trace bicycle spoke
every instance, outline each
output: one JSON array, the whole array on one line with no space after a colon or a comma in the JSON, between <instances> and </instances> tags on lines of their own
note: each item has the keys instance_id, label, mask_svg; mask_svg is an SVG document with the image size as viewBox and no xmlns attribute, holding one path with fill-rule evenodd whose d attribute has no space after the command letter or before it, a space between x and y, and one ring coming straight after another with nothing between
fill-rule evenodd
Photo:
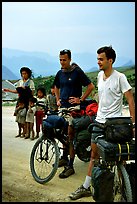
<instances>
[{"instance_id":1,"label":"bicycle spoke","mask_svg":"<svg viewBox=\"0 0 137 204\"><path fill-rule=\"evenodd\" d=\"M58 167L59 153L58 147L55 141L50 140L48 139L44 139L46 140L41 140L37 141L33 148L31 155L30 165L31 169L31 172L35 180L40 183L45 183L52 179L56 172Z\"/></svg>"}]
</instances>

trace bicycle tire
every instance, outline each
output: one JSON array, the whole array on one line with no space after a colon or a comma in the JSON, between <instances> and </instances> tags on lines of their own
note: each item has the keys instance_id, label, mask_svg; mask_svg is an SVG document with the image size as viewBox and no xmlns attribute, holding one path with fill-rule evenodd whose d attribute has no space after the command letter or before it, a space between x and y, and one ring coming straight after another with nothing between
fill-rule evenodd
<instances>
[{"instance_id":1,"label":"bicycle tire","mask_svg":"<svg viewBox=\"0 0 137 204\"><path fill-rule=\"evenodd\" d=\"M49 182L54 176L56 173L58 168L59 158L59 149L57 144L55 140L40 138L39 138L34 145L31 152L30 159L30 167L31 173L33 177L35 180L36 181L41 184Z\"/></svg>"},{"instance_id":2,"label":"bicycle tire","mask_svg":"<svg viewBox=\"0 0 137 204\"><path fill-rule=\"evenodd\" d=\"M113 202L132 202L132 191L130 182L128 174L125 168L122 163L118 163L117 166L114 167L115 168L114 185L113 191L114 189L113 196ZM116 168L117 167L117 170Z\"/></svg>"}]
</instances>

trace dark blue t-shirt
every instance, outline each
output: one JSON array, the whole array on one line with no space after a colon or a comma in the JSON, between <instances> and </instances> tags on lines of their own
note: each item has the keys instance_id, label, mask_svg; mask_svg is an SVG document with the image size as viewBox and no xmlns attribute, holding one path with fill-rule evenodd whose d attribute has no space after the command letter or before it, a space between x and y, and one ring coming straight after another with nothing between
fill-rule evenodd
<instances>
[{"instance_id":1,"label":"dark blue t-shirt","mask_svg":"<svg viewBox=\"0 0 137 204\"><path fill-rule=\"evenodd\" d=\"M82 93L82 86L86 86L90 84L91 82L91 81L83 71L81 68L77 67L72 70L73 71L68 72L62 71L64 70L59 70L57 73L55 77L55 81L54 82L57 88L61 89L60 90L61 107L70 107L75 105L68 102L69 97L81 97Z\"/></svg>"}]
</instances>

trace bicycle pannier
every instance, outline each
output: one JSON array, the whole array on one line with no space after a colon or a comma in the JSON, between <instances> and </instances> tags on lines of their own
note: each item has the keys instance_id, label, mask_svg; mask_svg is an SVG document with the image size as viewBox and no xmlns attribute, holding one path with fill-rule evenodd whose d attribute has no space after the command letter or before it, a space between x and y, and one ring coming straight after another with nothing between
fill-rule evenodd
<instances>
[{"instance_id":1,"label":"bicycle pannier","mask_svg":"<svg viewBox=\"0 0 137 204\"><path fill-rule=\"evenodd\" d=\"M62 128L67 125L65 124L67 123L64 118L57 115L50 115L45 119L43 119L43 125L46 129L46 127L49 128Z\"/></svg>"},{"instance_id":2,"label":"bicycle pannier","mask_svg":"<svg viewBox=\"0 0 137 204\"><path fill-rule=\"evenodd\" d=\"M105 140L113 143L119 143L128 142L132 140L133 134L133 127L132 122L130 117L117 117L113 118L108 118L105 123Z\"/></svg>"},{"instance_id":3,"label":"bicycle pannier","mask_svg":"<svg viewBox=\"0 0 137 204\"><path fill-rule=\"evenodd\" d=\"M90 124L94 121L95 117L96 116L89 116L85 115L79 118L73 118L72 123L75 130L78 131L87 129L89 125Z\"/></svg>"},{"instance_id":4,"label":"bicycle pannier","mask_svg":"<svg viewBox=\"0 0 137 204\"><path fill-rule=\"evenodd\" d=\"M81 130L83 131L76 132L76 136L75 134L77 141L81 141L84 142L84 140L92 141L91 140L91 134L87 131L89 130Z\"/></svg>"},{"instance_id":5,"label":"bicycle pannier","mask_svg":"<svg viewBox=\"0 0 137 204\"><path fill-rule=\"evenodd\" d=\"M97 202L113 202L113 189L114 177L114 173L113 173L107 168L105 168L100 165L101 166L94 166L92 170L92 175L91 179L92 185L92 189L93 199Z\"/></svg>"},{"instance_id":6,"label":"bicycle pannier","mask_svg":"<svg viewBox=\"0 0 137 204\"><path fill-rule=\"evenodd\" d=\"M113 161L130 160L134 160L135 158L135 142L133 139L131 142L127 142L122 144L118 143L117 144L108 142L102 139L99 139L97 144L99 151L99 153L103 160L108 161Z\"/></svg>"}]
</instances>

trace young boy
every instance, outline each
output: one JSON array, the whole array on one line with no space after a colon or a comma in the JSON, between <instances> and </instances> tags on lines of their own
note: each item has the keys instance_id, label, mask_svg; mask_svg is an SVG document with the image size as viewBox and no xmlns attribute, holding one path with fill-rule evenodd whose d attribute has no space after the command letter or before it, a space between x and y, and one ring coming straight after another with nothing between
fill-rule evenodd
<instances>
[{"instance_id":1,"label":"young boy","mask_svg":"<svg viewBox=\"0 0 137 204\"><path fill-rule=\"evenodd\" d=\"M18 135L14 137L18 138L16 137L21 137L21 132L23 128L23 133L22 137L25 137L25 125L26 115L27 109L26 111L25 103L23 99L19 98L18 101L18 105L15 109L16 117L16 121L18 124L18 129L19 127L18 134Z\"/></svg>"},{"instance_id":2,"label":"young boy","mask_svg":"<svg viewBox=\"0 0 137 204\"><path fill-rule=\"evenodd\" d=\"M42 124L43 117L45 116L44 108L42 106L36 105L36 114L35 112L36 120L36 134L37 132L36 138L37 138L39 137L40 127ZM37 97L37 104L39 104L46 105L47 101L45 97L46 93L45 92L45 88L41 87L40 86L37 90L36 99Z\"/></svg>"},{"instance_id":3,"label":"young boy","mask_svg":"<svg viewBox=\"0 0 137 204\"><path fill-rule=\"evenodd\" d=\"M34 116L36 111L36 107L35 104L37 101L37 99L33 97L29 99L29 104L26 116L26 124L27 130L26 134L25 139L30 138L30 134L31 136L32 141L34 138L35 133L34 132Z\"/></svg>"}]
</instances>

